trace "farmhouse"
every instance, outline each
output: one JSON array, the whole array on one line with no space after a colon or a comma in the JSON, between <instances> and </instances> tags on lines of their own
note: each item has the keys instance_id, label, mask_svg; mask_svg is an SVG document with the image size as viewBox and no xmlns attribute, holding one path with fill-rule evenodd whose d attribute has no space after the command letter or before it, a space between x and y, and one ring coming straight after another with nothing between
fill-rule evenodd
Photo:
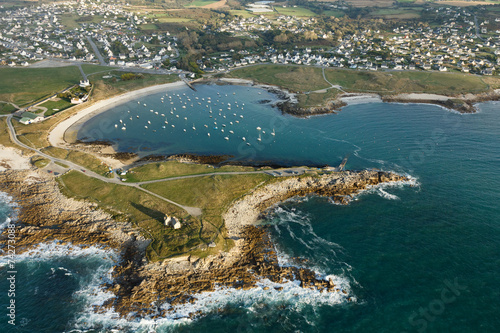
<instances>
[{"instance_id":1,"label":"farmhouse","mask_svg":"<svg viewBox=\"0 0 500 333\"><path fill-rule=\"evenodd\" d=\"M20 119L20 123L27 125L28 124L35 123L43 121L44 117L27 111L26 111L22 114L22 118Z\"/></svg>"}]
</instances>

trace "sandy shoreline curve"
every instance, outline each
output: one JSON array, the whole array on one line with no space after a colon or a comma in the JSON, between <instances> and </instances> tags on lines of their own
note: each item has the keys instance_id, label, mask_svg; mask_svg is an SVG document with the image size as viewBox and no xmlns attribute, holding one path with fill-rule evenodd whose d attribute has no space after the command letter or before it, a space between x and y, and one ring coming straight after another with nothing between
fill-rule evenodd
<instances>
[{"instance_id":1,"label":"sandy shoreline curve","mask_svg":"<svg viewBox=\"0 0 500 333\"><path fill-rule=\"evenodd\" d=\"M182 81L176 81L176 82L153 86L127 92L111 98L99 101L80 111L74 115L56 125L56 127L49 132L48 139L50 144L55 147L76 141L76 135L78 131L83 125L87 121L93 117L114 107L140 97L164 91L164 90L184 86L186 84Z\"/></svg>"}]
</instances>

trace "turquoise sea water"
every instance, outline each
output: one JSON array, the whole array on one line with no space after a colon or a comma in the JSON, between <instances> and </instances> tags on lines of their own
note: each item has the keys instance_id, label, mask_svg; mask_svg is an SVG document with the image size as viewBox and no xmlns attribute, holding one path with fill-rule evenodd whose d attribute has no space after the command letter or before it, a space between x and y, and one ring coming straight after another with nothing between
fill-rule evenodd
<instances>
[{"instance_id":1,"label":"turquoise sea water","mask_svg":"<svg viewBox=\"0 0 500 333\"><path fill-rule=\"evenodd\" d=\"M290 263L292 257L302 257L308 260L305 264L323 275L329 275L349 293L353 300L302 291L291 284L281 292L259 289L246 292L223 291L201 298L198 307L209 310L206 316L194 321L170 318L162 320L156 328L159 332L497 332L500 325L500 194L500 103L482 103L479 114L461 115L432 105L375 103L347 106L339 114L300 119L281 115L278 111L257 101L274 99L273 95L255 88L224 86L197 86L198 92L182 89L167 93L175 100L173 105L164 93L127 103L97 117L80 131L80 138L109 139L117 142L119 150L146 151L168 154L189 152L203 154L232 154L235 159L276 162L286 164L337 165L346 154L350 154L348 169L375 168L406 173L416 178L417 186L379 187L362 194L347 206L333 205L328 199L315 197L289 201L273 209L267 223L284 264ZM19 325L14 329L0 319L0 332L106 332L113 328L122 331L147 332L153 327L153 321L131 322L114 318L112 314L91 314L90 306L107 298L96 286L112 265L112 260L101 251L76 251L47 259L48 248L36 259L19 258ZM2 305L8 302L5 266L0 271L0 300ZM120 118L127 130L121 130ZM0 206L0 210L9 210L8 206ZM194 102L191 109L187 96Z\"/></svg>"}]
</instances>

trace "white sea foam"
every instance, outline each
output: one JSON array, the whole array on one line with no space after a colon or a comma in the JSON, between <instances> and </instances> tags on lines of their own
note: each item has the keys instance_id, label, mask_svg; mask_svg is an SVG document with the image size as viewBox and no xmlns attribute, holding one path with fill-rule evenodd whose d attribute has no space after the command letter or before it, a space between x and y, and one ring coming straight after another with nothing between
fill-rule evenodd
<instances>
[{"instance_id":1,"label":"white sea foam","mask_svg":"<svg viewBox=\"0 0 500 333\"><path fill-rule=\"evenodd\" d=\"M18 205L11 196L4 192L0 192L0 233L6 228L8 224L17 220L17 211ZM1 209L3 205L4 209ZM3 211L5 208L6 212Z\"/></svg>"},{"instance_id":2,"label":"white sea foam","mask_svg":"<svg viewBox=\"0 0 500 333\"><path fill-rule=\"evenodd\" d=\"M363 195L368 194L376 194L386 199L391 200L399 200L400 198L393 194L387 192L386 189L395 188L402 188L405 186L419 187L420 185L417 178L411 176L407 174L405 175L409 180L401 181L395 181L380 183L376 185L370 185L365 189L359 192L351 198L355 200Z\"/></svg>"},{"instance_id":3,"label":"white sea foam","mask_svg":"<svg viewBox=\"0 0 500 333\"><path fill-rule=\"evenodd\" d=\"M317 277L327 280L331 279L336 286L336 292L321 292L317 290L300 287L300 281L289 281L282 283L275 283L267 279L258 280L257 287L247 290L241 290L220 286L214 291L194 295L195 302L174 306L169 303L159 304L159 309L164 310L168 313L162 318L153 319L149 316L141 319L122 318L112 309L102 312L96 313L93 306L100 305L113 296L110 292L106 292L101 285L105 281L110 279L110 272L103 267L94 276L90 285L84 286L77 294L80 298L85 300L85 308L75 322L74 328L80 331L86 331L92 329L97 329L101 332L108 332L113 329L123 332L162 332L166 330L171 330L174 326L188 324L195 320L190 318L191 314L201 313L203 315L214 313L227 306L245 310L250 313L255 311L255 306L261 304L280 306L285 304L287 309L293 312L299 312L305 307L310 306L343 304L349 301L358 301L351 293L348 277L327 274L319 269L314 268ZM276 210L285 212L288 218L296 220L305 230L309 230L314 240L310 242L303 239L310 246L316 242L318 243L313 249L329 244L328 248L339 249L338 245L323 239L316 235L311 227L309 218L300 211L292 209L285 211L280 207L276 207ZM298 265L285 254L277 251L279 265L284 266Z\"/></svg>"},{"instance_id":4,"label":"white sea foam","mask_svg":"<svg viewBox=\"0 0 500 333\"><path fill-rule=\"evenodd\" d=\"M103 290L101 286L103 277L109 276L109 272L102 270L96 273L91 285L85 287L76 294L86 300L85 308L75 322L73 332L85 332L92 329L97 329L101 332L108 332L114 329L123 332L131 331L138 332L154 332L193 322L190 316L197 313L204 315L216 312L228 306L237 307L253 313L255 305L262 304L279 306L284 304L293 311L299 311L306 306L333 305L357 301L350 293L349 283L346 279L333 275L325 275L324 279L331 280L336 286L335 292L321 292L317 290L300 287L300 281L289 281L282 283L275 283L267 279L262 279L257 282L257 287L247 290L239 290L220 286L214 291L194 295L195 302L172 306L169 302L160 305L159 309L168 311L165 317L153 319L149 317L138 319L122 318L111 309L104 312L94 312L94 305L100 306L113 295Z\"/></svg>"},{"instance_id":5,"label":"white sea foam","mask_svg":"<svg viewBox=\"0 0 500 333\"><path fill-rule=\"evenodd\" d=\"M108 248L102 246L94 245L86 247L69 244L62 245L60 241L54 241L40 244L20 254L15 255L12 259L18 262L27 261L25 260L34 261L45 260L59 257L72 258L78 258L92 256L97 256L103 259L108 260L117 261L118 255L113 251ZM0 256L0 267L6 264L9 260L4 256Z\"/></svg>"}]
</instances>

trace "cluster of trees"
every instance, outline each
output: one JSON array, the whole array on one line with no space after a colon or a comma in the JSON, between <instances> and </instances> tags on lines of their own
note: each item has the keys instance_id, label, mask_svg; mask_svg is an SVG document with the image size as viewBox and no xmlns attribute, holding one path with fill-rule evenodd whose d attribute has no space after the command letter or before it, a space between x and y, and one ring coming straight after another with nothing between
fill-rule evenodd
<instances>
[{"instance_id":1,"label":"cluster of trees","mask_svg":"<svg viewBox=\"0 0 500 333\"><path fill-rule=\"evenodd\" d=\"M139 79L143 79L144 77L144 75L140 73L136 74L137 73L125 73L120 76L120 77L122 81L134 80Z\"/></svg>"}]
</instances>

